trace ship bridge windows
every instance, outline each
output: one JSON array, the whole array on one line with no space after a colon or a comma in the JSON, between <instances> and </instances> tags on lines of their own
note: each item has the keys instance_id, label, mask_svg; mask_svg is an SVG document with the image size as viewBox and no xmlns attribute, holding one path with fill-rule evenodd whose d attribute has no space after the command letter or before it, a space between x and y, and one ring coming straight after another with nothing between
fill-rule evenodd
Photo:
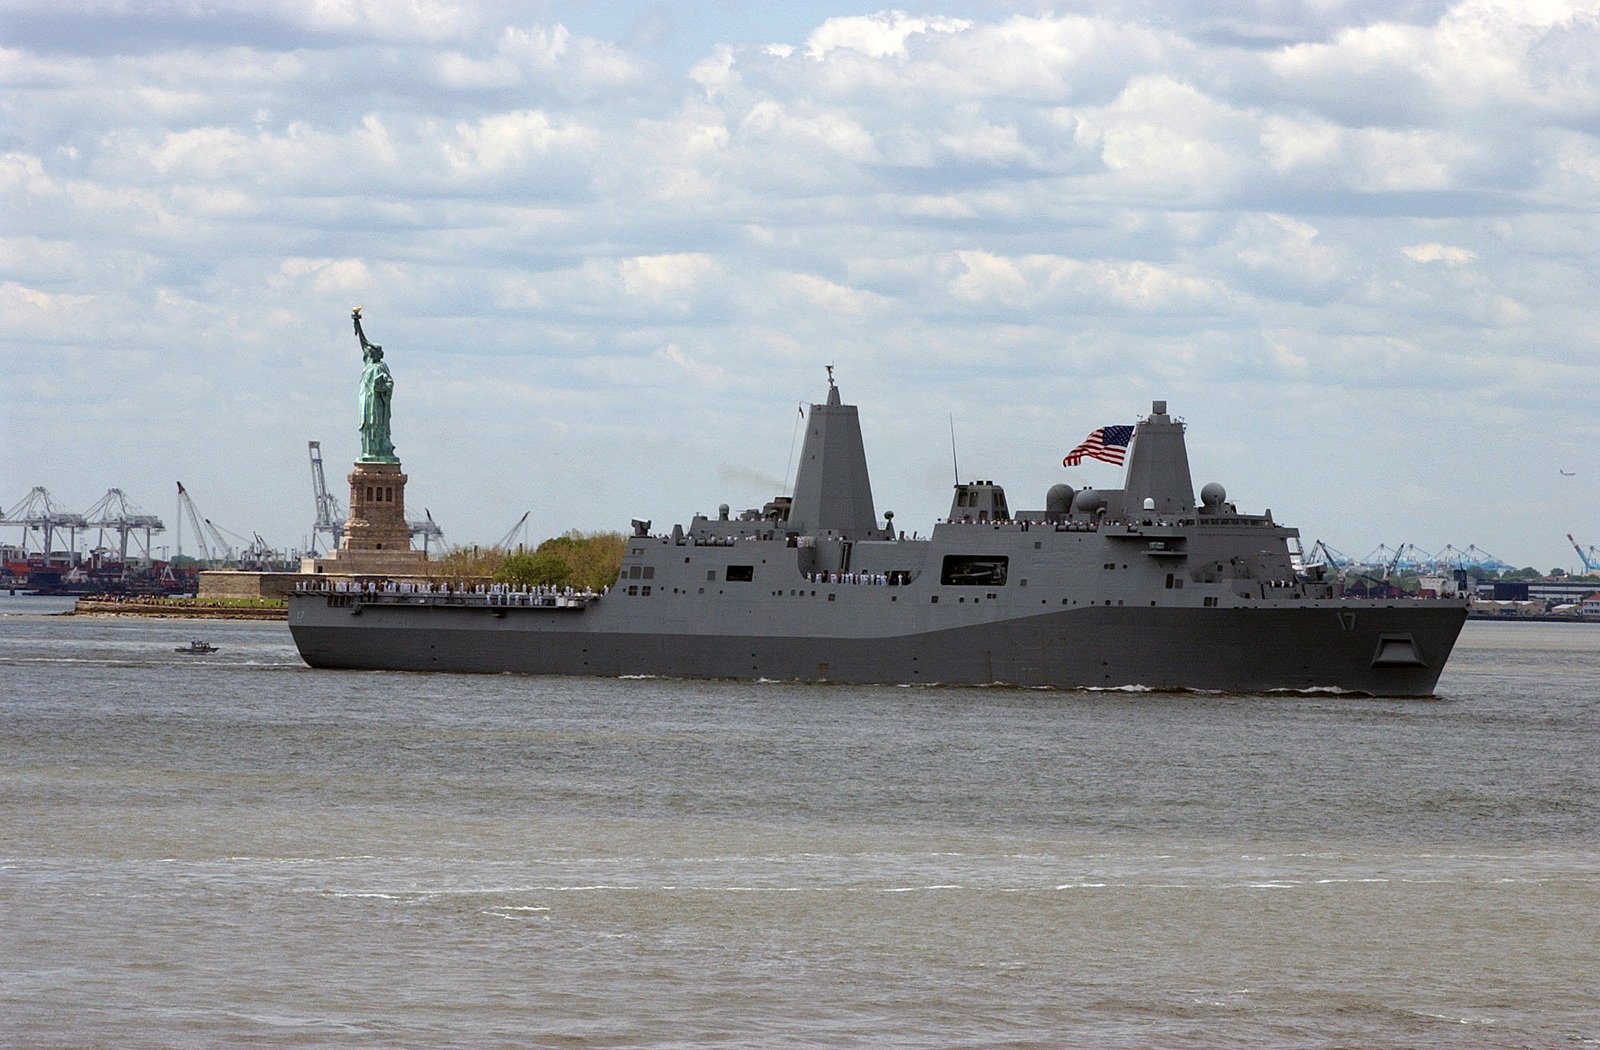
<instances>
[{"instance_id":1,"label":"ship bridge windows","mask_svg":"<svg viewBox=\"0 0 1600 1050\"><path fill-rule=\"evenodd\" d=\"M753 565L730 565L726 568L725 577L726 582L753 582Z\"/></svg>"},{"instance_id":2,"label":"ship bridge windows","mask_svg":"<svg viewBox=\"0 0 1600 1050\"><path fill-rule=\"evenodd\" d=\"M1006 583L1009 559L1002 555L946 555L943 561L940 582L945 585L968 586L1000 586Z\"/></svg>"}]
</instances>

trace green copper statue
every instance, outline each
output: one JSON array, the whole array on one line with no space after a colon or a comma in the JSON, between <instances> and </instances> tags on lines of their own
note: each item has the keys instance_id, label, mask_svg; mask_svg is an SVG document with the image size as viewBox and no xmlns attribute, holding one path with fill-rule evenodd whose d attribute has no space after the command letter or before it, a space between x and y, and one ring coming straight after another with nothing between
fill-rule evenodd
<instances>
[{"instance_id":1,"label":"green copper statue","mask_svg":"<svg viewBox=\"0 0 1600 1050\"><path fill-rule=\"evenodd\" d=\"M356 307L352 312L355 333L359 339L365 364L361 382L360 402L361 414L361 454L357 462L370 463L399 463L392 442L390 426L394 382L388 366L384 363L382 347L366 340L361 325L361 307Z\"/></svg>"}]
</instances>

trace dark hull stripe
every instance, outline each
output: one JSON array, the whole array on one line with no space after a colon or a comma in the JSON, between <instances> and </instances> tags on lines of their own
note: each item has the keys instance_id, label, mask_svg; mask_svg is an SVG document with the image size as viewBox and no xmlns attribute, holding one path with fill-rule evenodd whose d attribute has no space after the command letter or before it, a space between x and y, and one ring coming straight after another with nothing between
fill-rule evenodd
<instances>
[{"instance_id":1,"label":"dark hull stripe","mask_svg":"<svg viewBox=\"0 0 1600 1050\"><path fill-rule=\"evenodd\" d=\"M313 667L461 672L807 680L853 683L1007 684L1066 688L1135 686L1251 692L1329 688L1389 696L1430 696L1466 617L1461 605L1343 604L1289 608L1089 608L904 635L844 638L577 629L582 617L495 617L489 610L409 607L328 608L318 599L295 599L289 625L303 657Z\"/></svg>"}]
</instances>

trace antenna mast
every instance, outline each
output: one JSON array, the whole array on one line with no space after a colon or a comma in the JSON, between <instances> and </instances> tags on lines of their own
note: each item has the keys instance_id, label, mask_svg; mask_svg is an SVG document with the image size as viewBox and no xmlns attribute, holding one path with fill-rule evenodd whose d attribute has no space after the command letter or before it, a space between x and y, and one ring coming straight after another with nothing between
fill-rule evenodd
<instances>
[{"instance_id":1,"label":"antenna mast","mask_svg":"<svg viewBox=\"0 0 1600 1050\"><path fill-rule=\"evenodd\" d=\"M954 473L954 480L956 485L960 486L959 468L956 453L956 440L952 412L950 415L950 424L952 455L952 462Z\"/></svg>"}]
</instances>

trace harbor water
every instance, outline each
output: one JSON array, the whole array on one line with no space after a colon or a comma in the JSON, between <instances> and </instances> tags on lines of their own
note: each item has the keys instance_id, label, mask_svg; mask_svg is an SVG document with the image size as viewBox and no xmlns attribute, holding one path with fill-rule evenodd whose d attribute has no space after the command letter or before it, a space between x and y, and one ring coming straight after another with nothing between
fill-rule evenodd
<instances>
[{"instance_id":1,"label":"harbor water","mask_svg":"<svg viewBox=\"0 0 1600 1050\"><path fill-rule=\"evenodd\" d=\"M1434 699L883 687L311 671L298 660L285 624L47 616L39 599L0 598L0 1045L35 1047L1343 1047L1584 1046L1600 1039L1600 625L1469 623ZM210 656L175 652L197 637L219 647Z\"/></svg>"}]
</instances>

